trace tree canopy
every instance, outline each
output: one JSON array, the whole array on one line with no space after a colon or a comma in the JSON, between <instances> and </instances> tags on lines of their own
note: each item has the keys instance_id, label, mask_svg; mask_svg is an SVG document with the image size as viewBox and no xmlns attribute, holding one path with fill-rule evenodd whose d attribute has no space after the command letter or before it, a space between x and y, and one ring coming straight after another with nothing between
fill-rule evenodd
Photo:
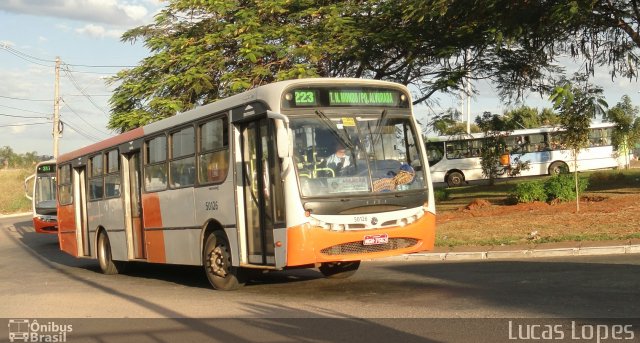
<instances>
[{"instance_id":1,"label":"tree canopy","mask_svg":"<svg viewBox=\"0 0 640 343\"><path fill-rule=\"evenodd\" d=\"M458 90L464 79L489 79L496 83L503 99L511 99L528 90L548 92L552 89L552 77L561 70L554 64L559 53L586 58L588 72L597 64L610 64L613 75L635 76L638 63L635 53L640 41L635 30L639 21L636 1L522 1L500 0L469 1L457 0L372 0L368 1L328 0L319 2L306 0L214 0L208 1L170 0L152 24L138 27L126 32L121 39L127 42L143 41L151 53L135 67L122 71L112 80L117 86L111 100L110 128L124 131L260 85L280 80L304 77L357 77L390 80L415 87L415 103L426 101L437 91Z\"/></svg>"}]
</instances>

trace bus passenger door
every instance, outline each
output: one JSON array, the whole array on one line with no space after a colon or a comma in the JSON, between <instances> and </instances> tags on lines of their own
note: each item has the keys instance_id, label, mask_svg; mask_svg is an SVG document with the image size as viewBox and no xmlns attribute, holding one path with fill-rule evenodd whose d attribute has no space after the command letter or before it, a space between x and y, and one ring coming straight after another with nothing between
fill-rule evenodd
<instances>
[{"instance_id":1,"label":"bus passenger door","mask_svg":"<svg viewBox=\"0 0 640 343\"><path fill-rule=\"evenodd\" d=\"M124 166L123 173L126 184L124 185L125 195L125 214L127 219L126 234L128 244L129 258L136 259L146 259L146 254L144 240L143 224L142 217L141 192L140 152L138 151L130 154L123 155L122 164Z\"/></svg>"},{"instance_id":2,"label":"bus passenger door","mask_svg":"<svg viewBox=\"0 0 640 343\"><path fill-rule=\"evenodd\" d=\"M276 266L275 243L278 237L274 237L274 229L284 229L284 203L281 178L280 177L280 161L277 154L275 142L275 131L272 119L263 118L252 122L242 124L240 128L242 149L242 174L244 194L245 221L248 261L252 264L269 265Z\"/></svg>"},{"instance_id":3,"label":"bus passenger door","mask_svg":"<svg viewBox=\"0 0 640 343\"><path fill-rule=\"evenodd\" d=\"M73 167L73 198L75 218L76 234L77 245L78 249L77 256L90 256L89 240L89 236L87 218L86 193L86 166Z\"/></svg>"}]
</instances>

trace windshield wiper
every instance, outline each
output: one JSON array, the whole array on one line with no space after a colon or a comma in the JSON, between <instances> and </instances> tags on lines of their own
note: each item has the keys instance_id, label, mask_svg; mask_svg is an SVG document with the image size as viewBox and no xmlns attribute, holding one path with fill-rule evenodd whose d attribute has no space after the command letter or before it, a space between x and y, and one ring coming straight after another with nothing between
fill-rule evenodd
<instances>
[{"instance_id":1,"label":"windshield wiper","mask_svg":"<svg viewBox=\"0 0 640 343\"><path fill-rule=\"evenodd\" d=\"M373 146L375 146L382 137L382 125L386 118L387 114L388 113L386 109L381 113L381 115L376 125L377 125L376 130L373 134Z\"/></svg>"},{"instance_id":2,"label":"windshield wiper","mask_svg":"<svg viewBox=\"0 0 640 343\"><path fill-rule=\"evenodd\" d=\"M336 124L332 121L320 110L315 111L316 114L328 128L331 133L342 143L344 147L349 148L353 155L353 153L355 146L351 140L348 135L338 128Z\"/></svg>"}]
</instances>

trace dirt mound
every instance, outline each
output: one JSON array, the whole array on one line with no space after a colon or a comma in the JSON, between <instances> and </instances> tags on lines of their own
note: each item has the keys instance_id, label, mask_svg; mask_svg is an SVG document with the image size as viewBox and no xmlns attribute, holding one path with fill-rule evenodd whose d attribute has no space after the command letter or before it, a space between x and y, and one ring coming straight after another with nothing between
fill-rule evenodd
<instances>
[{"instance_id":1,"label":"dirt mound","mask_svg":"<svg viewBox=\"0 0 640 343\"><path fill-rule=\"evenodd\" d=\"M469 211L478 210L484 208L489 207L493 204L487 200L483 199L475 199L469 203L464 209Z\"/></svg>"},{"instance_id":2,"label":"dirt mound","mask_svg":"<svg viewBox=\"0 0 640 343\"><path fill-rule=\"evenodd\" d=\"M609 198L608 197L596 195L589 195L587 196L582 196L581 199L582 202L600 202L605 200Z\"/></svg>"}]
</instances>

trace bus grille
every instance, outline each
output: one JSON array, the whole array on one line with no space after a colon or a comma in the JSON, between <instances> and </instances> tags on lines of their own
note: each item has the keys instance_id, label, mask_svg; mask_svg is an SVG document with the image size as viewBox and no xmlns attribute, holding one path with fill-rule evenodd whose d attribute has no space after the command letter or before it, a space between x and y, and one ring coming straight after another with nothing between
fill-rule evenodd
<instances>
[{"instance_id":1,"label":"bus grille","mask_svg":"<svg viewBox=\"0 0 640 343\"><path fill-rule=\"evenodd\" d=\"M363 245L362 241L353 242L341 244L326 248L321 250L322 254L335 256L336 255L371 253L395 250L407 248L411 247L417 244L419 240L412 238L389 238L389 242L385 244L373 245Z\"/></svg>"}]
</instances>

